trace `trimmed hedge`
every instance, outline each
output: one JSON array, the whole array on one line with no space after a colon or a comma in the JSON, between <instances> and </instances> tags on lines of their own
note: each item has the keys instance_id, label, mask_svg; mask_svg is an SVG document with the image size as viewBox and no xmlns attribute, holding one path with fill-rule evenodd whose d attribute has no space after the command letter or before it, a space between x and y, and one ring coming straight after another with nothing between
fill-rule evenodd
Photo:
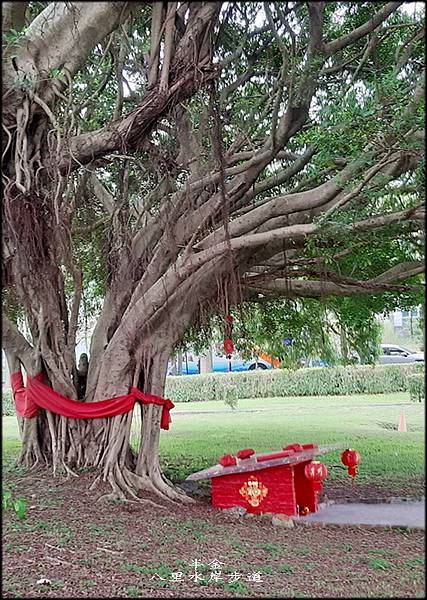
<instances>
[{"instance_id":1,"label":"trimmed hedge","mask_svg":"<svg viewBox=\"0 0 427 600\"><path fill-rule=\"evenodd\" d=\"M2 394L2 416L14 416L15 414L15 410L14 403L12 397L12 391L10 390L4 391L3 389Z\"/></svg>"},{"instance_id":2,"label":"trimmed hedge","mask_svg":"<svg viewBox=\"0 0 427 600\"><path fill-rule=\"evenodd\" d=\"M407 381L407 388L409 392L411 401L418 402L422 402L425 398L425 383L423 374L413 374L408 376Z\"/></svg>"},{"instance_id":3,"label":"trimmed hedge","mask_svg":"<svg viewBox=\"0 0 427 600\"><path fill-rule=\"evenodd\" d=\"M424 378L424 364L412 364L388 365L309 368L292 371L282 369L249 371L236 373L214 373L202 375L168 376L166 380L165 396L176 402L220 400L234 406L238 398L301 396L315 396L389 393L403 391L409 391L412 400L421 401L425 397ZM11 389L2 393L2 416L15 416Z\"/></svg>"},{"instance_id":4,"label":"trimmed hedge","mask_svg":"<svg viewBox=\"0 0 427 600\"><path fill-rule=\"evenodd\" d=\"M165 396L176 402L223 400L229 398L283 397L288 396L314 396L391 393L408 390L408 375L418 374L422 377L424 364L408 364L365 366L355 366L308 368L291 371L282 369L249 371L236 373L213 373L201 375L169 376L166 380Z\"/></svg>"}]
</instances>

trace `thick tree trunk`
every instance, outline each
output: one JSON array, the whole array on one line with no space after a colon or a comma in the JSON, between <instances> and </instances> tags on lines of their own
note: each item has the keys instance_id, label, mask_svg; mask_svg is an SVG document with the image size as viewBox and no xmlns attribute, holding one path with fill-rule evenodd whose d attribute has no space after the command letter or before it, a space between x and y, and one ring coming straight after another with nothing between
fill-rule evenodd
<instances>
[{"instance_id":1,"label":"thick tree trunk","mask_svg":"<svg viewBox=\"0 0 427 600\"><path fill-rule=\"evenodd\" d=\"M137 456L130 446L130 437L132 421L132 413L104 420L102 424L93 422L90 437L99 436L100 440L96 442L97 455L93 464L89 465L101 470L102 479L109 482L113 490L113 495L123 499L127 497L138 498L137 494L140 490L152 492L163 499L172 501L191 502L191 499L178 489L162 474L159 459L159 448L161 407L154 405L143 405L142 408L135 406L134 410L141 410L142 414L139 451ZM160 351L144 361L143 376L144 383L142 391L163 397L169 352L169 348ZM97 388L97 393L104 397L108 397L108 390L112 390L111 383L107 383L105 388L103 384ZM123 357L119 362L124 369Z\"/></svg>"},{"instance_id":2,"label":"thick tree trunk","mask_svg":"<svg viewBox=\"0 0 427 600\"><path fill-rule=\"evenodd\" d=\"M176 488L174 488L172 483L164 476L161 470L159 460L159 448L160 428L161 408L154 405L149 405L142 408L141 441L139 453L136 466L136 474L144 481L147 488L158 493L165 498L187 502L191 501L185 494ZM169 352L167 348L152 363L149 385L152 394L163 396L164 392L165 382Z\"/></svg>"},{"instance_id":3,"label":"thick tree trunk","mask_svg":"<svg viewBox=\"0 0 427 600\"><path fill-rule=\"evenodd\" d=\"M112 492L102 498L117 498L124 500L131 498L135 501L153 501L139 497L138 492L148 491L167 501L193 502L183 492L179 490L162 474L159 459L159 450L161 406L145 405L133 409L142 411L139 451L137 455L130 445L130 439L133 411L111 418L87 420L74 420L41 410L37 417L23 419L21 463L29 468L41 465L52 467L54 474L66 473L70 476L78 476L79 468L93 469L96 475L92 488L101 480L110 484ZM127 392L131 386L138 384L142 391L163 397L167 366L171 345L165 345L165 336L159 336L160 342L158 352L150 342L149 357L146 353L142 368L135 369L134 361L129 354L118 356L110 366L111 372L124 375L115 385L112 379L101 376L97 386L96 400L117 396ZM16 360L11 366L11 371L16 371L18 367Z\"/></svg>"}]
</instances>

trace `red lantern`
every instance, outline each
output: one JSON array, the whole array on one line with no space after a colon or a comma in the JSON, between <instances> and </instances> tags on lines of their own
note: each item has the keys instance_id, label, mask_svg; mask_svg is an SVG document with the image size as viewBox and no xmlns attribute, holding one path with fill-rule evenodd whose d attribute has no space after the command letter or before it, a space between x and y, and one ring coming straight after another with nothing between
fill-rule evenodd
<instances>
[{"instance_id":1,"label":"red lantern","mask_svg":"<svg viewBox=\"0 0 427 600\"><path fill-rule=\"evenodd\" d=\"M341 455L341 460L344 465L348 468L348 473L351 477L355 477L357 473L357 466L360 462L360 455L356 450L352 449L346 449Z\"/></svg>"},{"instance_id":2,"label":"red lantern","mask_svg":"<svg viewBox=\"0 0 427 600\"><path fill-rule=\"evenodd\" d=\"M253 449L247 448L249 449L243 449L238 451L236 455L237 457L238 458L242 460L246 459L253 455L255 453Z\"/></svg>"},{"instance_id":3,"label":"red lantern","mask_svg":"<svg viewBox=\"0 0 427 600\"><path fill-rule=\"evenodd\" d=\"M226 319L229 323L232 323L234 319L232 315L228 315L227 314Z\"/></svg>"},{"instance_id":4,"label":"red lantern","mask_svg":"<svg viewBox=\"0 0 427 600\"><path fill-rule=\"evenodd\" d=\"M234 345L233 341L229 338L228 338L224 340L224 345L223 345L225 353L228 355L231 355L234 351Z\"/></svg>"},{"instance_id":5,"label":"red lantern","mask_svg":"<svg viewBox=\"0 0 427 600\"><path fill-rule=\"evenodd\" d=\"M230 454L226 454L228 455L224 455L220 458L219 462L223 467L232 466L237 464L237 460L236 457Z\"/></svg>"},{"instance_id":6,"label":"red lantern","mask_svg":"<svg viewBox=\"0 0 427 600\"><path fill-rule=\"evenodd\" d=\"M328 474L328 470L326 466L318 461L310 461L305 467L304 471L305 477L313 482L313 489L317 492L321 492L323 486L321 482L326 478Z\"/></svg>"}]
</instances>

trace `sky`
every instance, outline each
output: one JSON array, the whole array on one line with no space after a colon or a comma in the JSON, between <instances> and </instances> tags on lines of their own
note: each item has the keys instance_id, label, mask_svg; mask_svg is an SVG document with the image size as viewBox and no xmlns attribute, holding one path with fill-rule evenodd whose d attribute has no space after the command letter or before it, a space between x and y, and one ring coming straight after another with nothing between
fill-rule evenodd
<instances>
[{"instance_id":1,"label":"sky","mask_svg":"<svg viewBox=\"0 0 427 600\"><path fill-rule=\"evenodd\" d=\"M404 3L401 7L401 10L411 15L415 13L420 13L424 11L425 9L425 3L423 2L406 2L408 3Z\"/></svg>"}]
</instances>

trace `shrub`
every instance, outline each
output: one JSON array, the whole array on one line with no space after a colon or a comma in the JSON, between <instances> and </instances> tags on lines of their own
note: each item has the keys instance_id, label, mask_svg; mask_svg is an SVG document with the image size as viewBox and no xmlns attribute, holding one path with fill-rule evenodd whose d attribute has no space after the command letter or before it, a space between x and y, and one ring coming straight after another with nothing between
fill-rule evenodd
<instances>
[{"instance_id":1,"label":"shrub","mask_svg":"<svg viewBox=\"0 0 427 600\"><path fill-rule=\"evenodd\" d=\"M418 374L422 377L424 365L420 364L332 367L309 368L292 371L283 369L250 371L235 373L213 373L201 375L167 376L165 396L177 402L220 400L227 398L246 398L269 397L369 394L391 393L407 390L409 375Z\"/></svg>"},{"instance_id":2,"label":"shrub","mask_svg":"<svg viewBox=\"0 0 427 600\"><path fill-rule=\"evenodd\" d=\"M425 389L424 374L412 374L407 376L407 389L409 393L411 401L418 402L422 402L425 398Z\"/></svg>"},{"instance_id":3,"label":"shrub","mask_svg":"<svg viewBox=\"0 0 427 600\"><path fill-rule=\"evenodd\" d=\"M2 396L2 416L14 416L15 414L15 409L11 390L6 390L8 391L3 391Z\"/></svg>"},{"instance_id":4,"label":"shrub","mask_svg":"<svg viewBox=\"0 0 427 600\"><path fill-rule=\"evenodd\" d=\"M27 514L27 503L25 498L21 497L14 499L10 491L2 491L2 511L12 509L18 517L20 519L24 519Z\"/></svg>"}]
</instances>

